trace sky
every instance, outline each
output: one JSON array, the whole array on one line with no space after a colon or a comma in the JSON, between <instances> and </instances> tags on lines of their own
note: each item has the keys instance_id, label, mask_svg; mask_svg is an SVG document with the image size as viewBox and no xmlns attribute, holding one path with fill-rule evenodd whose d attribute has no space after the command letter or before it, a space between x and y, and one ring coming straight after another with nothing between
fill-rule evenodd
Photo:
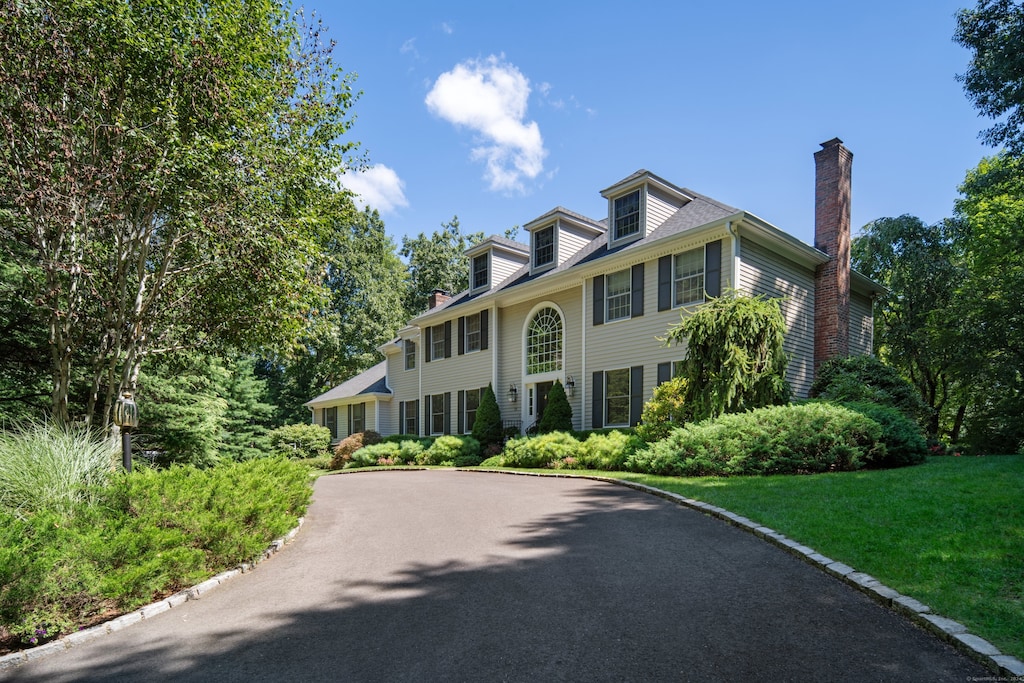
<instances>
[{"instance_id":1,"label":"sky","mask_svg":"<svg viewBox=\"0 0 1024 683\"><path fill-rule=\"evenodd\" d=\"M951 215L965 173L995 151L982 145L977 134L991 123L977 115L955 77L966 70L970 53L953 42L956 11L975 0L742 1L736 0L624 3L521 0L517 3L306 0L303 12L321 18L336 46L333 57L361 90L349 139L358 141L372 168L344 173L340 182L381 213L389 235L400 245L402 237L434 232L457 215L463 231L496 234L527 223L558 206L600 220L608 210L599 192L641 169L762 218L807 243L813 243L814 153L826 141L838 136L853 153L852 221L854 232L873 219L910 213L931 224Z\"/></svg>"}]
</instances>

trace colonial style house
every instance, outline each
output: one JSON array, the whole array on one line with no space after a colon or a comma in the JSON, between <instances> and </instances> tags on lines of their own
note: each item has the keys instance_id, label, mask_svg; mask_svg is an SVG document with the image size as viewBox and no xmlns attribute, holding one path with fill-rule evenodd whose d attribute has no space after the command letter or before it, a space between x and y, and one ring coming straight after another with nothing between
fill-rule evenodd
<instances>
[{"instance_id":1,"label":"colonial style house","mask_svg":"<svg viewBox=\"0 0 1024 683\"><path fill-rule=\"evenodd\" d=\"M453 296L435 291L428 310L414 318L381 348L385 361L307 403L315 423L328 426L336 439L368 428L384 434L469 434L485 387L492 384L505 423L526 430L539 419L554 381L566 387L576 429L635 425L655 386L671 377L686 348L661 342L667 329L707 299L730 289L780 298L787 325L788 380L797 396L807 396L817 365L831 357L872 352L872 300L883 288L850 269L850 197L852 153L836 138L816 152L815 246L809 246L758 217L641 170L604 189L608 215L598 220L558 207L525 224L529 244L494 236L466 251L470 266L470 289Z\"/></svg>"}]
</instances>

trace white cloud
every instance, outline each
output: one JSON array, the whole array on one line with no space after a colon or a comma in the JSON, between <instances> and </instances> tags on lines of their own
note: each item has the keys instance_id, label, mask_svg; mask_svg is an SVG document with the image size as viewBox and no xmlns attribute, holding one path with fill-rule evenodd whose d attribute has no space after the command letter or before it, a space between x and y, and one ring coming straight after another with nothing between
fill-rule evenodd
<instances>
[{"instance_id":1,"label":"white cloud","mask_svg":"<svg viewBox=\"0 0 1024 683\"><path fill-rule=\"evenodd\" d=\"M493 55L484 60L467 60L437 78L425 101L432 112L455 125L467 127L478 135L471 158L486 162L485 176L492 190L507 191L524 191L523 180L536 178L543 171L543 161L547 154L537 122L525 120L530 87L529 81L515 66L504 61L504 57Z\"/></svg>"},{"instance_id":2,"label":"white cloud","mask_svg":"<svg viewBox=\"0 0 1024 683\"><path fill-rule=\"evenodd\" d=\"M356 202L361 209L367 206L377 210L383 214L390 212L397 208L408 206L408 202L404 194L404 183L394 170L384 165L377 165L362 171L349 171L339 176L339 183L345 188L357 195Z\"/></svg>"},{"instance_id":3,"label":"white cloud","mask_svg":"<svg viewBox=\"0 0 1024 683\"><path fill-rule=\"evenodd\" d=\"M441 31L448 35L452 35L454 32L454 26L448 22L441 22Z\"/></svg>"},{"instance_id":4,"label":"white cloud","mask_svg":"<svg viewBox=\"0 0 1024 683\"><path fill-rule=\"evenodd\" d=\"M400 54L411 54L415 59L419 59L420 55L416 47L416 38L410 38L403 43L399 50Z\"/></svg>"}]
</instances>

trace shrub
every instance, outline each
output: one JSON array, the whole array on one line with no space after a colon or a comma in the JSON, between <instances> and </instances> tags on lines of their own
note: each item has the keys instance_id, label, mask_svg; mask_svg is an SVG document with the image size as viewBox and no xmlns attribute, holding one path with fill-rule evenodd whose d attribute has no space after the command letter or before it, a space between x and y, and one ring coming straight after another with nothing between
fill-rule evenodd
<instances>
[{"instance_id":1,"label":"shrub","mask_svg":"<svg viewBox=\"0 0 1024 683\"><path fill-rule=\"evenodd\" d=\"M478 441L483 448L501 443L503 439L503 425L500 412L492 386L488 384L481 399L476 415L472 431L472 437Z\"/></svg>"},{"instance_id":2,"label":"shrub","mask_svg":"<svg viewBox=\"0 0 1024 683\"><path fill-rule=\"evenodd\" d=\"M416 462L418 457L427 447L422 440L407 439L399 442L399 450L398 457L403 464L411 464ZM431 444L433 440L429 440Z\"/></svg>"},{"instance_id":3,"label":"shrub","mask_svg":"<svg viewBox=\"0 0 1024 683\"><path fill-rule=\"evenodd\" d=\"M644 406L640 422L636 429L637 435L646 442L654 442L665 438L674 427L681 427L692 418L685 402L687 382L686 378L682 376L677 376L655 387L652 398Z\"/></svg>"},{"instance_id":4,"label":"shrub","mask_svg":"<svg viewBox=\"0 0 1024 683\"><path fill-rule=\"evenodd\" d=\"M919 464L925 461L928 451L928 445L921 427L896 408L872 403L844 403L843 405L856 411L878 423L882 429L881 439L885 446L884 452L873 455L866 464L871 467L886 468Z\"/></svg>"},{"instance_id":5,"label":"shrub","mask_svg":"<svg viewBox=\"0 0 1024 683\"><path fill-rule=\"evenodd\" d=\"M818 369L810 391L812 397L843 403L854 402L862 403L869 402L895 407L911 419L924 426L930 411L912 384L900 376L898 372L874 356L856 355L827 360Z\"/></svg>"},{"instance_id":6,"label":"shrub","mask_svg":"<svg viewBox=\"0 0 1024 683\"><path fill-rule=\"evenodd\" d=\"M381 435L374 431L366 431L353 434L340 441L334 448L334 455L330 464L330 469L335 470L344 468L347 463L351 461L353 453L365 446L380 443L382 439Z\"/></svg>"},{"instance_id":7,"label":"shrub","mask_svg":"<svg viewBox=\"0 0 1024 683\"><path fill-rule=\"evenodd\" d=\"M610 470L620 470L624 468L627 458L639 448L643 446L643 441L638 436L614 430L610 432L591 434L580 446L579 465L587 469Z\"/></svg>"},{"instance_id":8,"label":"shrub","mask_svg":"<svg viewBox=\"0 0 1024 683\"><path fill-rule=\"evenodd\" d=\"M104 483L119 461L117 454L106 441L80 426L58 426L46 423L27 423L16 431L0 432L0 508L19 514L48 509L66 514L78 501L90 500L94 494L93 487Z\"/></svg>"},{"instance_id":9,"label":"shrub","mask_svg":"<svg viewBox=\"0 0 1024 683\"><path fill-rule=\"evenodd\" d=\"M635 453L627 459L627 467L634 471L673 476L710 476L803 473L858 469L867 462L884 456L881 427L871 419L851 409L827 403L806 404L761 408L748 413L727 415L674 429L667 438Z\"/></svg>"},{"instance_id":10,"label":"shrub","mask_svg":"<svg viewBox=\"0 0 1024 683\"><path fill-rule=\"evenodd\" d=\"M579 458L581 451L581 443L570 434L563 432L553 432L548 434L532 437L524 437L511 440L506 445L501 457L502 466L511 467L538 468L551 466L554 462L570 458Z\"/></svg>"},{"instance_id":11,"label":"shrub","mask_svg":"<svg viewBox=\"0 0 1024 683\"><path fill-rule=\"evenodd\" d=\"M332 434L327 427L307 423L288 425L273 430L268 434L273 452L286 457L313 458L327 454Z\"/></svg>"},{"instance_id":12,"label":"shrub","mask_svg":"<svg viewBox=\"0 0 1024 683\"><path fill-rule=\"evenodd\" d=\"M477 465L480 461L480 443L472 437L468 436L463 437L447 435L436 438L430 447L416 457L416 463L424 465L445 465L468 466Z\"/></svg>"},{"instance_id":13,"label":"shrub","mask_svg":"<svg viewBox=\"0 0 1024 683\"><path fill-rule=\"evenodd\" d=\"M388 465L403 464L400 457L401 445L393 442L383 442L362 447L352 454L349 461L345 464L345 468L356 467L386 466Z\"/></svg>"},{"instance_id":14,"label":"shrub","mask_svg":"<svg viewBox=\"0 0 1024 683\"><path fill-rule=\"evenodd\" d=\"M538 432L542 434L558 431L568 432L573 429L572 418L572 409L569 403L563 386L557 379L548 393L548 401L538 424Z\"/></svg>"}]
</instances>

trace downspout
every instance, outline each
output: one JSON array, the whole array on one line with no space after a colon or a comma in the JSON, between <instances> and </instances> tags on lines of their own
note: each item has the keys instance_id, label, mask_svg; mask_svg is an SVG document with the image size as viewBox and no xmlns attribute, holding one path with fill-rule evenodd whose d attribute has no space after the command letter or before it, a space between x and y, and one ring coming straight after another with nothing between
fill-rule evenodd
<instances>
[{"instance_id":1,"label":"downspout","mask_svg":"<svg viewBox=\"0 0 1024 683\"><path fill-rule=\"evenodd\" d=\"M587 323L586 319L587 307L586 286L587 282L585 278L581 284L582 292L581 298L582 304L581 319L582 323L581 344L581 369L580 378L576 381L579 388L580 402L580 424L582 430L586 428L585 416L586 408L586 381L587 375L586 366L587 350L586 339Z\"/></svg>"},{"instance_id":2,"label":"downspout","mask_svg":"<svg viewBox=\"0 0 1024 683\"><path fill-rule=\"evenodd\" d=\"M726 228L731 237L732 275L732 282L731 287L737 291L740 287L740 243L738 231L734 226L732 220L726 221Z\"/></svg>"},{"instance_id":3,"label":"downspout","mask_svg":"<svg viewBox=\"0 0 1024 683\"><path fill-rule=\"evenodd\" d=\"M489 325L492 329L489 331L492 349L492 376L491 385L497 397L498 385L498 368L499 346L498 323L497 318L498 310L496 302L492 303Z\"/></svg>"}]
</instances>

